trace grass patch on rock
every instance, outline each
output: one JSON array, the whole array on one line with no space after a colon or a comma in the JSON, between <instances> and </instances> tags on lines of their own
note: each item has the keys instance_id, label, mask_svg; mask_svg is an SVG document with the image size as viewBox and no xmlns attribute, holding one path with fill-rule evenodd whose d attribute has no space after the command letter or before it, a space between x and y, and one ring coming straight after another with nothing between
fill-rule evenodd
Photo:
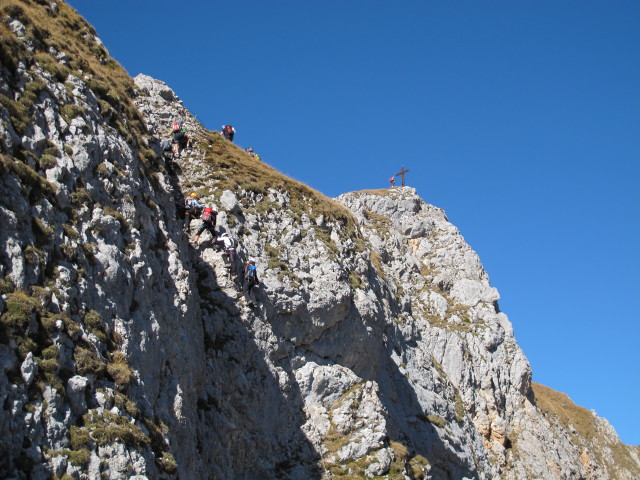
<instances>
[{"instance_id":1,"label":"grass patch on rock","mask_svg":"<svg viewBox=\"0 0 640 480\"><path fill-rule=\"evenodd\" d=\"M83 321L90 333L91 333L101 342L106 343L108 339L106 328L99 313L94 310L89 310L85 315Z\"/></svg>"},{"instance_id":2,"label":"grass patch on rock","mask_svg":"<svg viewBox=\"0 0 640 480\"><path fill-rule=\"evenodd\" d=\"M8 327L25 330L30 322L35 318L37 303L36 299L30 296L25 292L21 291L17 291L7 295L5 302L5 311L0 317L0 322Z\"/></svg>"},{"instance_id":3,"label":"grass patch on rock","mask_svg":"<svg viewBox=\"0 0 640 480\"><path fill-rule=\"evenodd\" d=\"M125 354L119 351L115 351L110 354L110 360L106 368L108 373L111 377L120 391L124 391L129 386L133 380L133 372L127 362Z\"/></svg>"},{"instance_id":4,"label":"grass patch on rock","mask_svg":"<svg viewBox=\"0 0 640 480\"><path fill-rule=\"evenodd\" d=\"M73 356L76 366L77 373L82 376L93 375L100 377L104 375L106 371L106 362L102 360L92 346L81 343L75 346Z\"/></svg>"},{"instance_id":5,"label":"grass patch on rock","mask_svg":"<svg viewBox=\"0 0 640 480\"><path fill-rule=\"evenodd\" d=\"M90 437L94 441L100 446L103 446L119 442L132 447L139 447L148 445L151 441L148 436L144 434L140 427L136 425L124 416L117 415L109 411L104 411L100 413L96 410L91 410L82 417L84 426Z\"/></svg>"},{"instance_id":6,"label":"grass patch on rock","mask_svg":"<svg viewBox=\"0 0 640 480\"><path fill-rule=\"evenodd\" d=\"M62 449L58 450L46 450L45 453L50 457L61 456L65 456L71 464L80 467L85 467L88 463L90 459L91 454L89 450L85 449L72 450L70 449Z\"/></svg>"},{"instance_id":7,"label":"grass patch on rock","mask_svg":"<svg viewBox=\"0 0 640 480\"><path fill-rule=\"evenodd\" d=\"M40 175L28 165L5 155L0 154L0 173L7 170L11 171L20 178L22 184L23 192L28 195L30 203L34 203L38 199L44 197L54 201L56 189L50 182Z\"/></svg>"}]
</instances>

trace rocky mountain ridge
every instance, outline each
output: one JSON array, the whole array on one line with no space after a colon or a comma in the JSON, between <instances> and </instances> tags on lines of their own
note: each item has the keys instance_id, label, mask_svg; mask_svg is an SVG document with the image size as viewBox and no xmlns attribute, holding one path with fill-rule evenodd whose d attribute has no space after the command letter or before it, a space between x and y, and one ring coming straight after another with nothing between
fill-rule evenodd
<instances>
[{"instance_id":1,"label":"rocky mountain ridge","mask_svg":"<svg viewBox=\"0 0 640 480\"><path fill-rule=\"evenodd\" d=\"M311 478L514 479L633 479L640 473L638 448L623 445L608 423L546 388L531 383L531 370L479 259L441 209L427 204L409 187L346 193L334 201L284 176L198 123L166 84L141 74L133 80L107 54L93 29L63 2L2 0L1 19L0 121L1 244L0 261L0 397L4 406L0 418L0 476L7 478L124 478L307 479ZM219 209L218 232L227 231L240 240L240 257L257 259L262 279L257 310L243 305L238 284L228 275L222 256L205 235L198 245L184 234L176 205L190 190ZM175 119L183 121L195 145L175 162L163 156L160 144Z\"/></svg>"}]
</instances>

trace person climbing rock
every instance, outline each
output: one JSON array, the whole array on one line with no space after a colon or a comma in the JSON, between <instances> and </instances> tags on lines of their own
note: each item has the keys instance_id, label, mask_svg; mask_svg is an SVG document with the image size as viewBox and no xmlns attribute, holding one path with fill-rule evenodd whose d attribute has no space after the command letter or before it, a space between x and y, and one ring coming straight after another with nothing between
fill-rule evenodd
<instances>
[{"instance_id":1,"label":"person climbing rock","mask_svg":"<svg viewBox=\"0 0 640 480\"><path fill-rule=\"evenodd\" d=\"M217 239L216 244L220 246L223 250L224 254L224 260L227 265L227 267L232 275L236 275L236 269L235 269L237 254L237 249L238 244L237 240L225 232Z\"/></svg>"},{"instance_id":2,"label":"person climbing rock","mask_svg":"<svg viewBox=\"0 0 640 480\"><path fill-rule=\"evenodd\" d=\"M224 137L225 138L230 141L233 142L234 136L236 131L235 130L231 125L226 125L222 127L222 133Z\"/></svg>"},{"instance_id":3,"label":"person climbing rock","mask_svg":"<svg viewBox=\"0 0 640 480\"><path fill-rule=\"evenodd\" d=\"M255 294L253 291L254 287L260 284L257 273L257 270L254 259L250 259L246 265L244 269L243 292L245 300L250 307L254 307L256 304Z\"/></svg>"},{"instance_id":4,"label":"person climbing rock","mask_svg":"<svg viewBox=\"0 0 640 480\"><path fill-rule=\"evenodd\" d=\"M200 216L200 212L204 209L204 206L198 202L198 195L193 191L185 200L185 231L190 235L190 224L192 218L197 218Z\"/></svg>"},{"instance_id":5,"label":"person climbing rock","mask_svg":"<svg viewBox=\"0 0 640 480\"><path fill-rule=\"evenodd\" d=\"M217 211L210 207L208 207L203 209L202 216L202 221L201 225L196 234L194 238L195 242L198 242L201 234L206 230L209 231L215 243L216 239L215 231L217 215Z\"/></svg>"},{"instance_id":6,"label":"person climbing rock","mask_svg":"<svg viewBox=\"0 0 640 480\"><path fill-rule=\"evenodd\" d=\"M186 133L184 127L182 126L182 122L174 122L171 129L172 139L171 143L172 145L172 152L175 157L179 157L182 150L189 147L190 143L190 139Z\"/></svg>"}]
</instances>

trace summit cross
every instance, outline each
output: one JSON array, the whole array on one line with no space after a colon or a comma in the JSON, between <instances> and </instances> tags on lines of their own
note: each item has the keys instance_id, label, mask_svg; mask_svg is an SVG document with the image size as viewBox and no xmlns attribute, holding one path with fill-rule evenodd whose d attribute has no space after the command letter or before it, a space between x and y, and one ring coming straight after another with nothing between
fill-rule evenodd
<instances>
[{"instance_id":1,"label":"summit cross","mask_svg":"<svg viewBox=\"0 0 640 480\"><path fill-rule=\"evenodd\" d=\"M401 171L396 174L396 176L401 176L402 187L403 186L405 186L405 174L409 172L411 170L406 170L403 165L403 167L401 167Z\"/></svg>"}]
</instances>

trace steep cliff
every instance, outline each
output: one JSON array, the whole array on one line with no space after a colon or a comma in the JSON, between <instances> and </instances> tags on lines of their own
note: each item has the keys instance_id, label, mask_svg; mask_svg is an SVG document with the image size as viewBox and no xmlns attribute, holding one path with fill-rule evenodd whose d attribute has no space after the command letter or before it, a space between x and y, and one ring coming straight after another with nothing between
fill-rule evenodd
<instances>
[{"instance_id":1,"label":"steep cliff","mask_svg":"<svg viewBox=\"0 0 640 480\"><path fill-rule=\"evenodd\" d=\"M287 177L200 125L166 84L140 74L134 82L108 54L91 27L63 2L0 1L1 66L0 75L0 223L0 366L0 476L20 478L147 478L284 479L335 478L524 479L631 479L640 476L640 451L622 444L608 423L545 387L531 384L531 370L479 259L441 209L428 205L409 187L347 193L333 200ZM219 210L218 229L240 239L240 260L255 258L261 275L257 308L245 306L239 284L206 233L198 244L185 235L177 206L192 191ZM194 144L175 161L163 156L160 144L174 120L182 120Z\"/></svg>"}]
</instances>

